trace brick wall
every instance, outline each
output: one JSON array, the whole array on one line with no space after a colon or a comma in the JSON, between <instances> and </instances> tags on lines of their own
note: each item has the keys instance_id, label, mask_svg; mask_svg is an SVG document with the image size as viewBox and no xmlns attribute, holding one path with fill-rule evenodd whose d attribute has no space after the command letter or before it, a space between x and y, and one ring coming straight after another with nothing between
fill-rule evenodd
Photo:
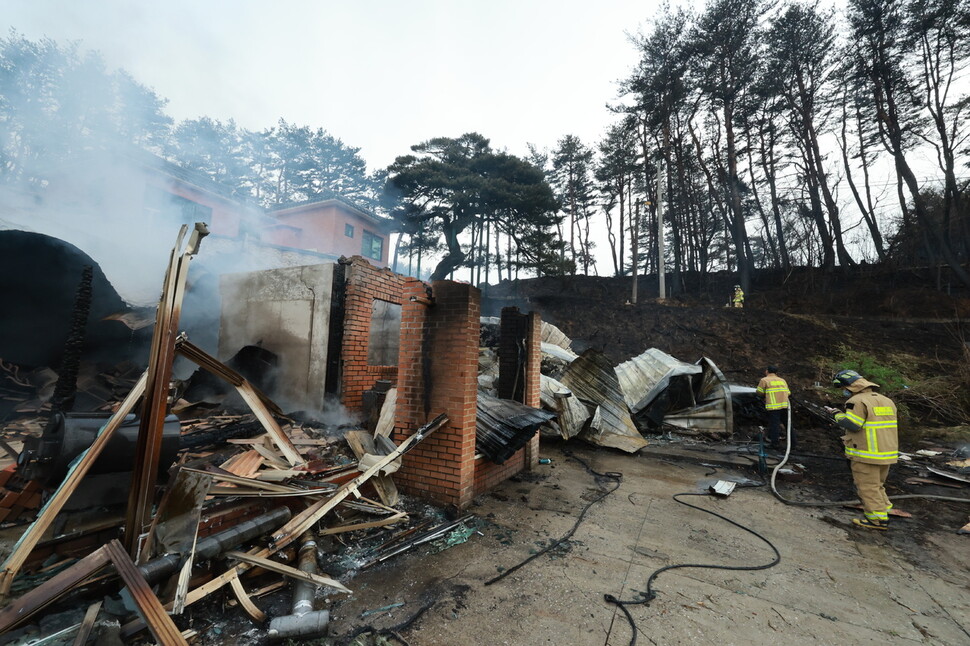
<instances>
[{"instance_id":1,"label":"brick wall","mask_svg":"<svg viewBox=\"0 0 970 646\"><path fill-rule=\"evenodd\" d=\"M358 255L345 262L346 268L343 335L341 353L341 402L349 409L357 411L362 410L362 393L372 388L376 380L382 379L397 383L398 366L372 366L368 364L368 349L372 307L375 299L401 304L405 278L387 269L376 268Z\"/></svg>"},{"instance_id":2,"label":"brick wall","mask_svg":"<svg viewBox=\"0 0 970 646\"><path fill-rule=\"evenodd\" d=\"M432 287L410 277L405 284L403 299L397 418L394 440L399 444L418 427L444 411L450 422L404 456L402 469L395 474L395 480L405 492L460 508L466 507L474 497L534 464L538 460L539 434L525 447L500 466L475 456L477 385L477 365L479 338L480 291L468 285L444 281L434 283ZM517 348L519 339L526 345L521 362L516 361L520 374L520 401L539 407L540 332L541 320L537 314L522 315L516 309L509 317L507 336Z\"/></svg>"},{"instance_id":3,"label":"brick wall","mask_svg":"<svg viewBox=\"0 0 970 646\"><path fill-rule=\"evenodd\" d=\"M404 285L395 443L400 443L417 428L441 413L447 414L449 422L403 457L403 468L395 476L396 483L408 493L460 508L467 506L475 495L475 450L478 354L480 319L480 291L470 285L444 281L435 282L430 289L434 304L426 304L429 295L427 285L409 277Z\"/></svg>"}]
</instances>

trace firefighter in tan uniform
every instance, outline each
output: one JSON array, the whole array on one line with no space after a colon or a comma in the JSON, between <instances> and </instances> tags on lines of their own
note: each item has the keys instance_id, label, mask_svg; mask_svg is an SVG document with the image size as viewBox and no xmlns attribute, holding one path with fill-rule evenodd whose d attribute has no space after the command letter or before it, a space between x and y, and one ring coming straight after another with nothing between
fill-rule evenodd
<instances>
[{"instance_id":1,"label":"firefighter in tan uniform","mask_svg":"<svg viewBox=\"0 0 970 646\"><path fill-rule=\"evenodd\" d=\"M897 408L891 399L875 391L880 386L867 380L854 370L842 370L834 376L834 384L842 388L848 397L845 413L838 412L834 415L836 423L848 432L842 437L845 447L845 453L850 462L854 482L866 516L861 519L852 519L855 525L867 529L888 530L888 515L892 505L887 496L884 485L891 465L898 462Z\"/></svg>"},{"instance_id":2,"label":"firefighter in tan uniform","mask_svg":"<svg viewBox=\"0 0 970 646\"><path fill-rule=\"evenodd\" d=\"M732 297L733 307L738 308L743 308L744 300L744 293L740 285L735 285L733 295Z\"/></svg>"},{"instance_id":3,"label":"firefighter in tan uniform","mask_svg":"<svg viewBox=\"0 0 970 646\"><path fill-rule=\"evenodd\" d=\"M790 392L787 382L777 375L777 368L771 364L765 371L765 375L757 385L756 392L763 397L769 425L768 436L771 448L778 449L780 445L779 435L782 429L783 420L787 422L789 410L789 398ZM792 432L791 443L793 449L795 443L794 432Z\"/></svg>"}]
</instances>

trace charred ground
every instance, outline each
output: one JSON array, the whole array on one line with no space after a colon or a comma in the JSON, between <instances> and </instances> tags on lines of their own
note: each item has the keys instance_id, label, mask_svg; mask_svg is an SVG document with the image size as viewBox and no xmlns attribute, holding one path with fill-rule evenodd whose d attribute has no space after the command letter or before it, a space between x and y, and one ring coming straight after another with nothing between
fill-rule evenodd
<instances>
[{"instance_id":1,"label":"charred ground","mask_svg":"<svg viewBox=\"0 0 970 646\"><path fill-rule=\"evenodd\" d=\"M970 314L970 298L947 285L940 276L929 270L883 271L870 267L838 272L803 271L794 274L761 274L747 295L743 310L725 306L734 278L725 274L711 276L703 283L682 282L687 289L661 303L656 300L655 279L642 278L639 303L629 304L631 279L584 277L546 278L503 283L486 288L484 308L489 315L509 304L541 312L543 319L560 327L580 349L596 347L618 363L654 346L686 362L705 356L713 360L732 383L755 385L768 364L777 365L796 395L817 403L842 403L835 392L828 389L832 372L845 363L863 360L883 366L901 377L906 386L892 389L906 410L908 426L933 427L965 425L970 414L970 402L963 393L968 384L967 331L963 318Z\"/></svg>"}]
</instances>

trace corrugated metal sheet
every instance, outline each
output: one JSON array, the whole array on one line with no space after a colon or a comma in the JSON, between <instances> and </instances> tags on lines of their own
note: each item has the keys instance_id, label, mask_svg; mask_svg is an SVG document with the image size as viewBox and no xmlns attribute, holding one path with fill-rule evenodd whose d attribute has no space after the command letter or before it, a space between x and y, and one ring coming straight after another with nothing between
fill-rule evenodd
<instances>
[{"instance_id":1,"label":"corrugated metal sheet","mask_svg":"<svg viewBox=\"0 0 970 646\"><path fill-rule=\"evenodd\" d=\"M702 370L700 378L694 377L694 394L696 405L666 413L663 418L663 423L693 434L705 434L730 435L733 431L733 408L730 385L726 381L724 376L711 360L705 357L696 362Z\"/></svg>"},{"instance_id":2,"label":"corrugated metal sheet","mask_svg":"<svg viewBox=\"0 0 970 646\"><path fill-rule=\"evenodd\" d=\"M554 413L530 407L515 401L498 399L479 392L477 398L476 451L497 464L501 464L529 442L541 425L556 417Z\"/></svg>"},{"instance_id":3,"label":"corrugated metal sheet","mask_svg":"<svg viewBox=\"0 0 970 646\"><path fill-rule=\"evenodd\" d=\"M558 327L543 320L541 326L541 342L555 345L567 350L572 351L571 339L564 334Z\"/></svg>"},{"instance_id":4,"label":"corrugated metal sheet","mask_svg":"<svg viewBox=\"0 0 970 646\"><path fill-rule=\"evenodd\" d=\"M616 373L609 359L599 351L589 349L569 365L562 379L562 384L568 388L585 404L593 411L593 417L588 427L578 437L594 444L616 448L629 452L635 452L647 444L634 425L620 388Z\"/></svg>"},{"instance_id":5,"label":"corrugated metal sheet","mask_svg":"<svg viewBox=\"0 0 970 646\"><path fill-rule=\"evenodd\" d=\"M559 434L565 439L569 439L580 432L589 416L589 409L567 388L560 382L546 375L541 375L540 388L540 397L543 408L557 414L556 424Z\"/></svg>"},{"instance_id":6,"label":"corrugated metal sheet","mask_svg":"<svg viewBox=\"0 0 970 646\"><path fill-rule=\"evenodd\" d=\"M615 371L627 406L635 414L647 407L668 385L671 378L678 376L699 374L703 371L700 366L681 361L654 347L616 367Z\"/></svg>"}]
</instances>

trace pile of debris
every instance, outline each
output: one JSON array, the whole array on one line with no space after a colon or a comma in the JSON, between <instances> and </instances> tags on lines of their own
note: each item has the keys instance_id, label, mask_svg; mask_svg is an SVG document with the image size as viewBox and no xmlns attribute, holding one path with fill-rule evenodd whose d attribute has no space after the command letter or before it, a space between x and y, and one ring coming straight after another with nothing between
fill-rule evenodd
<instances>
[{"instance_id":1,"label":"pile of debris","mask_svg":"<svg viewBox=\"0 0 970 646\"><path fill-rule=\"evenodd\" d=\"M302 639L321 635L329 622L329 608L319 607L318 588L330 596L348 594L353 570L383 562L412 547L445 537L450 545L468 536L471 517L448 521L433 513L416 513L405 506L391 477L401 464L400 457L449 421L440 414L397 445L390 439L395 417L396 391L387 390L373 429L328 429L285 413L243 374L207 354L176 332L188 265L206 231L199 225L181 252L184 228L172 256L156 317L149 367L140 377L126 367L100 373L83 392L97 394L85 400L87 413L74 413L50 393L58 375L32 380L5 362L4 396L12 399L13 419L5 423L1 445L8 455L0 465L0 545L5 557L0 574L0 598L11 601L0 610L0 632L7 643L32 643L36 635L83 644L90 638L128 640L147 629L159 644L183 644L208 629L196 620L190 629L175 622L188 607L227 587L242 610L267 631L258 637ZM179 356L230 387L221 391L202 379L184 389L172 389L172 365ZM344 570L340 581L320 568L321 544L350 535L357 550L352 559L332 557L325 568ZM292 605L271 620L254 600L279 588L293 581ZM227 404L226 389L250 412L240 415L215 407Z\"/></svg>"},{"instance_id":2,"label":"pile of debris","mask_svg":"<svg viewBox=\"0 0 970 646\"><path fill-rule=\"evenodd\" d=\"M454 529L457 523L412 522L409 513L393 507L400 502L391 476L403 453L447 421L440 417L398 447L383 436L359 430L346 433L349 448L358 456L351 460L341 450L340 442L307 425L281 427L300 457L297 464L290 464L270 433L228 440L222 446L182 449L146 536L140 540L137 558L132 559L116 539L124 518L99 505L100 523L77 519L34 548L9 593L26 593L0 612L0 631L6 632L24 625L64 594L75 592L75 599L104 594L111 586L104 577L92 578L101 568L113 565L132 594L144 620L131 620L118 626L120 636L126 639L147 627L161 643L182 643L185 638L169 617L228 584L241 607L260 625L268 619L252 600L282 587L281 581L265 583L267 571L302 583L293 594L301 600L293 613L270 621L268 636L297 637L321 634L327 625L327 610L312 611L317 586L332 594L350 593L344 583L318 571L316 549L300 549L297 568L286 563L294 559L290 544L315 545L321 538L354 532L354 544L369 544L373 556L358 567L375 564ZM185 424L187 438L219 428L252 426L253 415L222 415ZM63 633L90 630L100 613L83 618L70 614ZM42 485L31 479L21 496L41 497ZM239 577L246 573L249 581L261 581L259 589L249 595ZM20 631L26 637L51 627L30 626ZM92 553L89 548L109 535L112 542ZM128 613L101 609L102 620ZM376 500L363 495L364 484L373 485ZM161 592L156 596L149 586L159 584Z\"/></svg>"},{"instance_id":3,"label":"pile of debris","mask_svg":"<svg viewBox=\"0 0 970 646\"><path fill-rule=\"evenodd\" d=\"M654 347L614 367L605 354L590 348L577 355L573 348L573 342L554 325L542 322L541 400L543 409L556 416L539 427L543 433L560 436L566 440L576 437L595 445L635 452L647 444L644 434L672 431L680 434L726 437L733 433L733 399L745 390L729 384L713 362L705 357L692 364L681 361ZM480 399L494 396L498 372L497 331L500 321L497 317L482 317L482 347L479 354L479 381Z\"/></svg>"}]
</instances>

